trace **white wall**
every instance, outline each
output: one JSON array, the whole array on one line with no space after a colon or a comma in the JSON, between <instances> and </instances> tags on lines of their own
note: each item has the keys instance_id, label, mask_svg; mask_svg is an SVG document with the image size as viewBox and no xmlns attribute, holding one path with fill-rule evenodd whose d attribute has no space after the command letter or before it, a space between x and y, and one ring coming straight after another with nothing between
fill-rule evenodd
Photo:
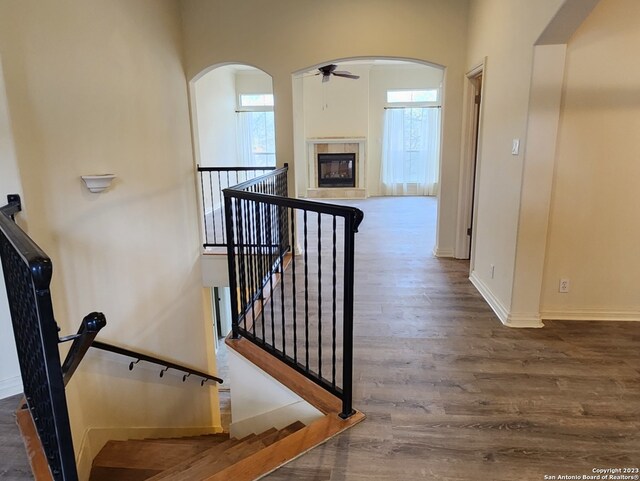
<instances>
[{"instance_id":1,"label":"white wall","mask_svg":"<svg viewBox=\"0 0 640 481\"><path fill-rule=\"evenodd\" d=\"M640 48L640 30L638 26L640 4L634 0L602 0L567 44L565 83L559 133L541 307L544 318L591 319L640 319L640 300L637 295L640 269L640 226L637 221L640 204L637 187L640 176L640 106L637 93L640 82L640 66L630 53ZM571 282L569 294L558 293L559 278L569 278Z\"/></svg>"},{"instance_id":2,"label":"white wall","mask_svg":"<svg viewBox=\"0 0 640 481\"><path fill-rule=\"evenodd\" d=\"M0 399L22 392L22 384L12 331L12 327L4 280L2 273L2 268L0 264L0 331L2 335L0 339ZM15 148L10 123L5 87L2 65L2 59L0 55L0 205L6 205L7 194L22 193L21 185L15 153Z\"/></svg>"},{"instance_id":3,"label":"white wall","mask_svg":"<svg viewBox=\"0 0 640 481\"><path fill-rule=\"evenodd\" d=\"M203 307L194 162L190 139L187 88L181 57L180 12L175 2L167 0L68 0L29 0L0 3L0 43L12 128L29 223L29 233L54 260L52 291L57 320L64 334L75 332L83 316L95 309L105 312L109 323L99 338L124 346L160 355L207 371L214 369L212 320ZM127 370L114 374L97 357L82 365L67 388L75 448L79 450L89 427L195 427L220 425L215 390L198 384L183 389L162 380L156 374L145 379L130 378ZM83 185L79 175L112 172L118 176L112 188L101 194L90 194Z\"/></svg>"},{"instance_id":4,"label":"white wall","mask_svg":"<svg viewBox=\"0 0 640 481\"><path fill-rule=\"evenodd\" d=\"M194 135L196 147L196 160L200 166L233 166L238 165L237 152L237 118L236 85L235 68L231 66L224 66L215 69L205 74L193 83L192 94L192 103L194 114Z\"/></svg>"},{"instance_id":5,"label":"white wall","mask_svg":"<svg viewBox=\"0 0 640 481\"><path fill-rule=\"evenodd\" d=\"M236 70L235 77L235 87L237 95L244 94L264 94L273 93L273 86L271 77L266 73L256 69L250 70L244 69Z\"/></svg>"},{"instance_id":6,"label":"white wall","mask_svg":"<svg viewBox=\"0 0 640 481\"><path fill-rule=\"evenodd\" d=\"M438 233L438 251L452 255L454 243L461 128L461 101L466 48L468 0L402 0L390 2L327 0L320 2L309 0L283 0L275 3L258 0L246 0L241 3L222 0L181 0L185 43L185 62L189 80L210 66L227 62L240 62L258 67L273 76L278 164L294 160L292 74L338 59L369 57L397 57L427 61L446 67L445 90L446 115L443 120L443 143L442 194L439 205L441 223ZM333 32L349 32L348 40L342 35L326 35L318 29L318 25L330 25ZM294 171L289 184L290 193L295 193L294 177L300 178Z\"/></svg>"}]
</instances>

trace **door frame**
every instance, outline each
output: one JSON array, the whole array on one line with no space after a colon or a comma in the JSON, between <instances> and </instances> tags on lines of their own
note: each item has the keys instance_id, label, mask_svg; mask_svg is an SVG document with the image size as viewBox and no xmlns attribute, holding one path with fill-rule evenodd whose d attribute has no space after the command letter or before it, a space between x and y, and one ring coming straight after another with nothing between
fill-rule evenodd
<instances>
[{"instance_id":1,"label":"door frame","mask_svg":"<svg viewBox=\"0 0 640 481\"><path fill-rule=\"evenodd\" d=\"M459 180L455 256L459 259L470 259L470 273L473 269L475 242L476 236L472 235L470 240L467 230L472 224L477 229L477 222L478 189L481 167L481 157L482 131L484 103L476 104L475 98L477 93L482 93L483 88L478 92L476 79L482 75L482 86L486 85L486 65L487 61L486 56L481 62L477 64L465 74L465 81L463 105L463 129L461 147L461 164ZM476 118L478 123L476 130Z\"/></svg>"}]
</instances>

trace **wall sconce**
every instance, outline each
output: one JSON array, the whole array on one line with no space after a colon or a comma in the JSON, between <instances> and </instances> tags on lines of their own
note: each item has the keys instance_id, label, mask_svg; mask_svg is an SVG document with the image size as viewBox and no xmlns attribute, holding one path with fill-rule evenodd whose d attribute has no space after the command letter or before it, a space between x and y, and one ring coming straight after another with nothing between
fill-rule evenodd
<instances>
[{"instance_id":1,"label":"wall sconce","mask_svg":"<svg viewBox=\"0 0 640 481\"><path fill-rule=\"evenodd\" d=\"M104 174L100 175L82 175L81 177L89 191L93 193L99 193L103 191L108 188L115 177L115 174Z\"/></svg>"}]
</instances>

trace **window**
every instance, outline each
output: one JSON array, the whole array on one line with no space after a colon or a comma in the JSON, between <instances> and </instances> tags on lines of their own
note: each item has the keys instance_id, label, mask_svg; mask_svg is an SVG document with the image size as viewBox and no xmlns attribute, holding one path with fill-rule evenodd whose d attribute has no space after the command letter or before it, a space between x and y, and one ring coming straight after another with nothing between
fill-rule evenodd
<instances>
[{"instance_id":1,"label":"window","mask_svg":"<svg viewBox=\"0 0 640 481\"><path fill-rule=\"evenodd\" d=\"M274 98L273 94L240 94L240 107L248 108L255 107L271 107L271 111L274 104Z\"/></svg>"},{"instance_id":2,"label":"window","mask_svg":"<svg viewBox=\"0 0 640 481\"><path fill-rule=\"evenodd\" d=\"M239 156L243 166L275 166L275 134L273 104L274 106L274 98L273 94L260 93L256 94L241 94L239 98L238 121L238 142Z\"/></svg>"},{"instance_id":3,"label":"window","mask_svg":"<svg viewBox=\"0 0 640 481\"><path fill-rule=\"evenodd\" d=\"M408 103L434 103L439 101L439 89L410 90L391 90L387 91L387 104Z\"/></svg>"},{"instance_id":4,"label":"window","mask_svg":"<svg viewBox=\"0 0 640 481\"><path fill-rule=\"evenodd\" d=\"M384 195L436 195L437 188L439 157L440 108L438 104L439 96L439 89L410 90L387 90L387 107L384 114L384 122L381 182L381 189Z\"/></svg>"}]
</instances>

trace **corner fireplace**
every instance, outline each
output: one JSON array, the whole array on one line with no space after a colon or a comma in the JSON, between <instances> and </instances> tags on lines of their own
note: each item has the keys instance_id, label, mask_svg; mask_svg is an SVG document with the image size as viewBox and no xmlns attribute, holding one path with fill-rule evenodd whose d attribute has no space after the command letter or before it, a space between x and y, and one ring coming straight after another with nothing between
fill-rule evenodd
<instances>
[{"instance_id":1,"label":"corner fireplace","mask_svg":"<svg viewBox=\"0 0 640 481\"><path fill-rule=\"evenodd\" d=\"M356 153L318 153L317 156L318 175L317 182L318 187L356 187Z\"/></svg>"}]
</instances>

